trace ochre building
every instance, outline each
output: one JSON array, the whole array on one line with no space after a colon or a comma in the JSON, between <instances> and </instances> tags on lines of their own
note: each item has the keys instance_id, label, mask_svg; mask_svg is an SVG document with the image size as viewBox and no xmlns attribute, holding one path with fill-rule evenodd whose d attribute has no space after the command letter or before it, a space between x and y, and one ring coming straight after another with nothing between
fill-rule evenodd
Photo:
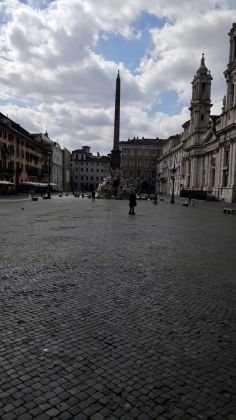
<instances>
[{"instance_id":1,"label":"ochre building","mask_svg":"<svg viewBox=\"0 0 236 420\"><path fill-rule=\"evenodd\" d=\"M39 182L45 179L47 170L46 159L47 161L47 149L41 145L31 137L30 133L2 113L0 113L0 179L1 185L11 183L17 191L17 185L26 182Z\"/></svg>"}]
</instances>

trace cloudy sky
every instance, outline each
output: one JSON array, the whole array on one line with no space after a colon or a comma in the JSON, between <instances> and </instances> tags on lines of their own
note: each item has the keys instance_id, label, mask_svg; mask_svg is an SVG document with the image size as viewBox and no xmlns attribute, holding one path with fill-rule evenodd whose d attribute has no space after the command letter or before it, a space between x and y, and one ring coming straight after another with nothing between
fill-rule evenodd
<instances>
[{"instance_id":1,"label":"cloudy sky","mask_svg":"<svg viewBox=\"0 0 236 420\"><path fill-rule=\"evenodd\" d=\"M229 45L227 34L236 18L236 0L128 0L0 0L0 41L1 45L0 98L0 111L5 114L31 132L48 132L51 138L70 150L86 145L91 146L93 152L108 153L112 149L113 133L115 82L118 68L121 75L121 141L134 137L164 137L181 132L181 126L189 117L188 107L191 96L191 82L200 62L202 52L205 52L206 64L213 76L212 89L213 114L220 113L222 102L226 89L223 73L227 65Z\"/></svg>"}]
</instances>

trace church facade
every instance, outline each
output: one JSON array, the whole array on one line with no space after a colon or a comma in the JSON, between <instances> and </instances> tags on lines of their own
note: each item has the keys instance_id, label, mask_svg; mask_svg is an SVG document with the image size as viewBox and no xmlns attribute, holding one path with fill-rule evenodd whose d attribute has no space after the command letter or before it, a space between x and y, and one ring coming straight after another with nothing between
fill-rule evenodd
<instances>
[{"instance_id":1,"label":"church facade","mask_svg":"<svg viewBox=\"0 0 236 420\"><path fill-rule=\"evenodd\" d=\"M189 196L199 198L214 199L229 202L236 201L236 24L234 23L229 33L230 41L229 63L224 73L226 80L226 95L223 100L222 112L219 116L211 115L211 85L212 77L210 71L206 68L204 55L203 54L200 65L192 82L192 98L190 106L190 119L182 125L184 131L180 134L177 142L168 141L163 148L163 155L158 159L157 168L157 191L170 195L173 187L176 195Z\"/></svg>"}]
</instances>

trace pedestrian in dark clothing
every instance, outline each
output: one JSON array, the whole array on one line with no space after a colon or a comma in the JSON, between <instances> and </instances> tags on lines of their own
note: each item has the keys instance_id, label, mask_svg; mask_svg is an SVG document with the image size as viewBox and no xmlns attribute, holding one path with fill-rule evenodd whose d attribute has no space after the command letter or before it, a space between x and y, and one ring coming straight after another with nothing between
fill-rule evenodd
<instances>
[{"instance_id":1,"label":"pedestrian in dark clothing","mask_svg":"<svg viewBox=\"0 0 236 420\"><path fill-rule=\"evenodd\" d=\"M137 203L136 202L136 196L134 192L133 191L130 195L129 200L129 208L130 206L129 214L133 214L131 215L135 214L134 210L134 206L135 207Z\"/></svg>"},{"instance_id":2,"label":"pedestrian in dark clothing","mask_svg":"<svg viewBox=\"0 0 236 420\"><path fill-rule=\"evenodd\" d=\"M95 202L95 190L93 190L92 193L92 202Z\"/></svg>"},{"instance_id":3,"label":"pedestrian in dark clothing","mask_svg":"<svg viewBox=\"0 0 236 420\"><path fill-rule=\"evenodd\" d=\"M192 198L191 193L190 191L189 193L188 199L189 201L189 205L191 205Z\"/></svg>"},{"instance_id":4,"label":"pedestrian in dark clothing","mask_svg":"<svg viewBox=\"0 0 236 420\"><path fill-rule=\"evenodd\" d=\"M157 205L157 193L155 193L154 200L154 205Z\"/></svg>"}]
</instances>

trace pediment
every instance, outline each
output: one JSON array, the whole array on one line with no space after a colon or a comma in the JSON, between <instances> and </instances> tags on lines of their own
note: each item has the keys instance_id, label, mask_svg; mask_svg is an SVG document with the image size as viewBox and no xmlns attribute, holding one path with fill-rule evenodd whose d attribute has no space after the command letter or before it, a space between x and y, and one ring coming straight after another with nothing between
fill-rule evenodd
<instances>
[{"instance_id":1,"label":"pediment","mask_svg":"<svg viewBox=\"0 0 236 420\"><path fill-rule=\"evenodd\" d=\"M207 133L205 138L203 142L203 146L204 145L213 141L217 138L216 137L214 130L211 128Z\"/></svg>"}]
</instances>

